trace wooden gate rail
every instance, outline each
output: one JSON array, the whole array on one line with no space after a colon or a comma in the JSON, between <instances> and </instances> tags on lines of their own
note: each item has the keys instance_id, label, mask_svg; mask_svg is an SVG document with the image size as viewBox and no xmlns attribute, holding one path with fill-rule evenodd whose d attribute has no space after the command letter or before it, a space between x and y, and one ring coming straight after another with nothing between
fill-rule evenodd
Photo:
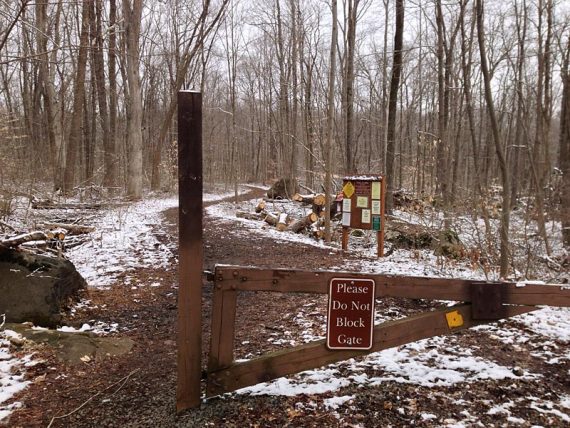
<instances>
[{"instance_id":1,"label":"wooden gate rail","mask_svg":"<svg viewBox=\"0 0 570 428\"><path fill-rule=\"evenodd\" d=\"M212 321L212 333L207 382L207 396L213 396L287 375L412 342L418 340L463 330L478 325L536 310L536 305L570 307L570 287L559 285L529 285L519 286L513 283L485 283L467 280L366 274L349 272L316 272L282 269L264 269L222 265L216 267L214 275L214 295ZM315 293L323 294L328 293L329 280L335 277L366 278L376 281L376 297L398 297L418 299L431 299L470 302L443 308L395 321L386 322L374 327L374 340L372 349L367 351L345 350L328 350L324 340L317 341L294 348L270 353L245 362L233 363L233 354L237 291L265 291ZM459 322L450 322L450 318Z\"/></svg>"},{"instance_id":2,"label":"wooden gate rail","mask_svg":"<svg viewBox=\"0 0 570 428\"><path fill-rule=\"evenodd\" d=\"M347 277L373 279L376 284L376 297L396 297L416 299L428 299L462 301L471 301L474 291L473 284L488 284L501 289L502 303L507 304L530 305L544 305L566 307L570 307L570 287L562 285L543 285L533 284L519 285L515 283L499 282L487 282L459 279L416 277L329 271L305 271L299 270L247 268L236 266L228 266L220 265L215 268L215 282L216 288L247 291L266 291L312 293L328 294L328 282L335 277Z\"/></svg>"}]
</instances>

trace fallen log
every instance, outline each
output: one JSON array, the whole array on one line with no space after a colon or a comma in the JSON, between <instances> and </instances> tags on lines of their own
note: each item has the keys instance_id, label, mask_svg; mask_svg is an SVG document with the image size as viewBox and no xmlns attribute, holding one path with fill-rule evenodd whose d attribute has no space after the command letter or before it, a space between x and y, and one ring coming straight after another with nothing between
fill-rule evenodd
<instances>
[{"instance_id":1,"label":"fallen log","mask_svg":"<svg viewBox=\"0 0 570 428\"><path fill-rule=\"evenodd\" d=\"M292 200L303 203L303 204L312 205L314 202L315 197L319 195L312 194L302 195L298 193L297 192L294 196L293 194Z\"/></svg>"},{"instance_id":2,"label":"fallen log","mask_svg":"<svg viewBox=\"0 0 570 428\"><path fill-rule=\"evenodd\" d=\"M254 213L245 212L241 211L237 211L239 212L236 212L236 217L245 219L250 220L256 220L258 221L263 220L263 216L259 213L254 214Z\"/></svg>"},{"instance_id":3,"label":"fallen log","mask_svg":"<svg viewBox=\"0 0 570 428\"><path fill-rule=\"evenodd\" d=\"M278 219L276 227L278 231L284 231L287 227L288 214L286 213L280 213Z\"/></svg>"},{"instance_id":4,"label":"fallen log","mask_svg":"<svg viewBox=\"0 0 570 428\"><path fill-rule=\"evenodd\" d=\"M265 211L266 206L266 202L263 200L261 200L256 207L255 210L256 213L261 213L264 209Z\"/></svg>"},{"instance_id":5,"label":"fallen log","mask_svg":"<svg viewBox=\"0 0 570 428\"><path fill-rule=\"evenodd\" d=\"M95 227L91 226L75 224L63 223L43 223L43 227L50 229L64 229L71 234L86 234L95 231Z\"/></svg>"},{"instance_id":6,"label":"fallen log","mask_svg":"<svg viewBox=\"0 0 570 428\"><path fill-rule=\"evenodd\" d=\"M0 241L0 245L6 248L13 248L18 246L26 242L33 241L44 241L49 240L47 236L44 232L38 231L34 231L32 232L23 234L10 238Z\"/></svg>"},{"instance_id":7,"label":"fallen log","mask_svg":"<svg viewBox=\"0 0 570 428\"><path fill-rule=\"evenodd\" d=\"M50 200L44 200L42 201L36 201L32 202L32 208L35 209L84 209L82 210L91 209L100 209L103 205L99 203L90 204L84 203L56 203Z\"/></svg>"},{"instance_id":8,"label":"fallen log","mask_svg":"<svg viewBox=\"0 0 570 428\"><path fill-rule=\"evenodd\" d=\"M304 204L316 206L324 206L326 202L325 194L314 194L302 195L296 192L292 199L297 202L300 202Z\"/></svg>"},{"instance_id":9,"label":"fallen log","mask_svg":"<svg viewBox=\"0 0 570 428\"><path fill-rule=\"evenodd\" d=\"M263 219L265 222L273 226L277 226L278 220L278 216L274 214L264 211L262 211Z\"/></svg>"},{"instance_id":10,"label":"fallen log","mask_svg":"<svg viewBox=\"0 0 570 428\"><path fill-rule=\"evenodd\" d=\"M313 201L313 205L322 206L326 205L325 204L326 199L324 194L318 194L314 197Z\"/></svg>"},{"instance_id":11,"label":"fallen log","mask_svg":"<svg viewBox=\"0 0 570 428\"><path fill-rule=\"evenodd\" d=\"M302 231L318 220L317 213L311 212L310 214L302 218L296 220L289 224L285 230L297 233Z\"/></svg>"}]
</instances>

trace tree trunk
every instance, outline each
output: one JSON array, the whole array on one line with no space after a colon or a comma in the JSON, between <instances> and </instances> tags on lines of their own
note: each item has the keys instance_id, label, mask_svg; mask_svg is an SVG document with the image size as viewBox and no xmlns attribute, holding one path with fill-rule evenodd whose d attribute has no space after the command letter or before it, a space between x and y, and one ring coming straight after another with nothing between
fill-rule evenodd
<instances>
[{"instance_id":1,"label":"tree trunk","mask_svg":"<svg viewBox=\"0 0 570 428\"><path fill-rule=\"evenodd\" d=\"M327 136L325 148L325 196L326 198L325 205L329 207L331 202L332 180L332 150L334 126L334 89L335 79L336 57L336 47L338 35L337 10L337 0L332 0L331 9L332 7L332 29L329 62L327 109ZM331 242L330 210L326 210L325 219L325 242Z\"/></svg>"},{"instance_id":2,"label":"tree trunk","mask_svg":"<svg viewBox=\"0 0 570 428\"><path fill-rule=\"evenodd\" d=\"M388 119L386 161L386 177L387 183L386 210L389 214L393 207L393 201L395 161L395 135L397 108L397 100L402 64L402 54L404 21L404 4L403 0L396 0L396 16L392 72L391 74L389 98Z\"/></svg>"},{"instance_id":3,"label":"tree trunk","mask_svg":"<svg viewBox=\"0 0 570 428\"><path fill-rule=\"evenodd\" d=\"M345 139L345 173L348 175L356 173L356 169L355 150L356 144L354 132L354 64L356 35L357 17L359 2L361 0L348 0L348 12L347 47L345 80L344 85L345 91L344 95L345 109L345 124L346 128Z\"/></svg>"},{"instance_id":4,"label":"tree trunk","mask_svg":"<svg viewBox=\"0 0 570 428\"><path fill-rule=\"evenodd\" d=\"M561 74L563 86L563 91L561 104L560 127L560 136L559 140L560 150L560 166L562 173L561 212L561 218L563 233L563 241L566 248L570 248L570 73L569 69L570 53L570 38L567 43L564 63Z\"/></svg>"},{"instance_id":5,"label":"tree trunk","mask_svg":"<svg viewBox=\"0 0 570 428\"><path fill-rule=\"evenodd\" d=\"M108 146L104 146L104 174L103 185L113 193L116 186L117 188L118 174L117 141L116 136L117 102L116 60L116 52L117 48L116 37L117 32L116 11L116 0L109 0L109 44L108 63L109 85L109 134L107 139L104 139L104 145L106 141Z\"/></svg>"},{"instance_id":6,"label":"tree trunk","mask_svg":"<svg viewBox=\"0 0 570 428\"><path fill-rule=\"evenodd\" d=\"M142 126L142 103L141 86L139 72L139 43L143 5L141 0L133 0L131 5L131 0L123 0L123 14L125 23L126 41L126 54L128 93L128 97L126 101L127 119L127 171L127 195L133 199L142 199L143 177L143 149Z\"/></svg>"},{"instance_id":7,"label":"tree trunk","mask_svg":"<svg viewBox=\"0 0 570 428\"><path fill-rule=\"evenodd\" d=\"M473 40L474 27L475 21L472 25L468 37L465 28L465 6L469 0L462 0L461 7L461 18L462 54L462 69L464 86L463 87L470 134L471 149L473 154L473 163L475 172L474 177L477 193L478 204L481 210L485 226L487 243L490 244L491 240L491 229L488 210L485 203L486 195L483 189L480 174L480 161L477 140L476 128L473 107L471 82L472 46L472 41L468 47L467 44L468 40Z\"/></svg>"},{"instance_id":8,"label":"tree trunk","mask_svg":"<svg viewBox=\"0 0 570 428\"><path fill-rule=\"evenodd\" d=\"M491 127L492 134L495 146L495 151L498 159L502 182L502 207L500 233L500 274L501 278L506 278L509 270L509 261L510 257L509 242L510 204L510 190L508 169L500 133L499 126L495 111L491 85L491 79L487 61L485 41L483 7L482 0L476 0L477 32L480 54L485 96Z\"/></svg>"},{"instance_id":9,"label":"tree trunk","mask_svg":"<svg viewBox=\"0 0 570 428\"><path fill-rule=\"evenodd\" d=\"M85 82L87 58L87 50L89 26L89 4L91 0L83 2L82 11L80 42L77 65L76 76L74 87L73 110L67 147L65 168L63 185L63 191L66 195L71 193L75 184L75 176L82 134L82 119L85 96Z\"/></svg>"}]
</instances>

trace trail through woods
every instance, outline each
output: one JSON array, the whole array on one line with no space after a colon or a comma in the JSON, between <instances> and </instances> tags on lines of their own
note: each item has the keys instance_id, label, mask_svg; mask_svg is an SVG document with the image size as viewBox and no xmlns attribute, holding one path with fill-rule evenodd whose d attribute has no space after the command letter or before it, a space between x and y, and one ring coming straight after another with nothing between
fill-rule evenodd
<instances>
[{"instance_id":1,"label":"trail through woods","mask_svg":"<svg viewBox=\"0 0 570 428\"><path fill-rule=\"evenodd\" d=\"M205 401L200 409L175 416L175 390L176 390L176 296L177 296L176 247L178 208L169 208L155 216L148 212L147 252L161 253L153 258L141 253L144 260L134 269L114 273L111 282L92 287L84 300L67 317L67 325L79 330L87 324L103 335L126 337L135 342L131 353L110 358L90 358L73 365L60 362L51 347L11 347L13 356L34 354L28 358L35 363L16 369L29 383L25 389L0 406L18 401L20 407L2 421L10 426L46 426L52 422L53 427L126 427L268 426L463 426L481 423L483 426L564 426L570 424L570 312L565 309L549 309L448 337L430 339L263 384L239 392ZM212 268L216 262L262 267L361 270L375 262L358 252L344 255L337 249L274 231L263 223L232 218L223 213L238 209L250 200L252 208L263 191L257 188L242 195L237 208L230 202L232 199L205 202L205 268ZM302 344L324 336L326 296L243 293L238 298L236 358L250 358L271 350ZM436 303L425 301L386 299L377 302L376 323L431 309ZM204 351L209 345L211 284L204 283ZM405 261L400 253L385 262L405 266ZM411 251L406 262L411 266Z\"/></svg>"}]
</instances>

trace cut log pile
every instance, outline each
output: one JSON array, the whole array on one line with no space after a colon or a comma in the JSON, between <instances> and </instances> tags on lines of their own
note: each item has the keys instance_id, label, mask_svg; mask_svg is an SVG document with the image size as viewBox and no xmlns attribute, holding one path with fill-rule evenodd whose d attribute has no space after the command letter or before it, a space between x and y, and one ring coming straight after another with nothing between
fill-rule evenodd
<instances>
[{"instance_id":1,"label":"cut log pile","mask_svg":"<svg viewBox=\"0 0 570 428\"><path fill-rule=\"evenodd\" d=\"M33 230L20 229L3 220L0 225L0 250L5 251L9 249L18 249L25 252L36 254L54 255L58 257L63 257L63 252L67 249L81 245L89 240L87 234L95 231L95 227L79 223L82 219L72 219L66 218L63 223L61 219L55 222L40 222L35 224Z\"/></svg>"},{"instance_id":2,"label":"cut log pile","mask_svg":"<svg viewBox=\"0 0 570 428\"><path fill-rule=\"evenodd\" d=\"M240 211L236 212L237 217L251 220L262 221L275 228L279 231L284 231L296 233L305 233L319 239L325 235L323 231L326 199L324 194L308 194L304 195L296 193L289 199L277 199L269 198L260 200L254 209L255 213ZM297 202L306 207L305 214L300 216L286 211L286 203L292 201ZM336 203L333 202L330 207L332 216L336 215L337 211L336 207ZM333 197L330 201L334 201Z\"/></svg>"}]
</instances>

